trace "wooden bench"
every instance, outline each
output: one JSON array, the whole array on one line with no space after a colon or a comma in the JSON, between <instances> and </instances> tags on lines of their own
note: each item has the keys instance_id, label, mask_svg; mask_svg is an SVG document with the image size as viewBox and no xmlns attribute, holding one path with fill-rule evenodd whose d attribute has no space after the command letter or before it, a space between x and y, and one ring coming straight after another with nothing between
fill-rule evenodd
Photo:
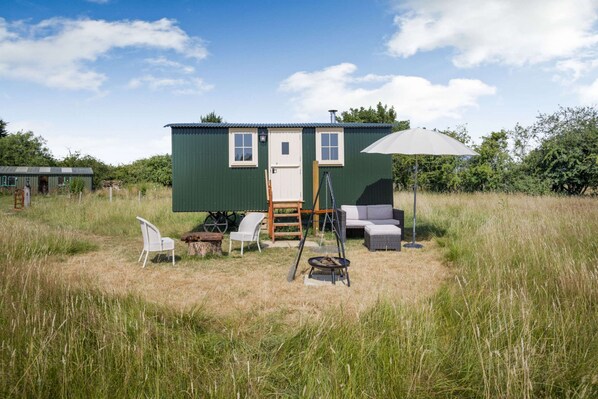
<instances>
[{"instance_id":1,"label":"wooden bench","mask_svg":"<svg viewBox=\"0 0 598 399\"><path fill-rule=\"evenodd\" d=\"M213 254L222 255L222 245L223 235L222 233L208 232L187 232L180 239L188 244L188 255L200 255L203 257L207 254Z\"/></svg>"}]
</instances>

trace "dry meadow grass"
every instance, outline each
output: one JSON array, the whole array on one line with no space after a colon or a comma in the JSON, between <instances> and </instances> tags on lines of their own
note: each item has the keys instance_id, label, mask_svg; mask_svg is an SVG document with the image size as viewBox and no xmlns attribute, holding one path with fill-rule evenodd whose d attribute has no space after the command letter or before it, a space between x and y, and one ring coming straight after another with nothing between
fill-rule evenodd
<instances>
[{"instance_id":1,"label":"dry meadow grass","mask_svg":"<svg viewBox=\"0 0 598 399\"><path fill-rule=\"evenodd\" d=\"M133 294L151 302L167 305L182 311L198 308L210 315L250 322L253 317L274 316L287 322L308 321L337 308L347 315L357 317L381 299L406 303L414 303L433 294L448 275L448 270L442 263L437 245L432 241L424 242L424 249L417 251L404 248L401 252L389 251L369 252L360 239L349 240L347 256L351 261L350 274L352 284L350 289L343 284L312 287L303 285L303 279L309 270L307 258L318 255L310 248L306 248L302 257L295 281L287 283L286 274L298 251L293 248L266 248L259 254L254 243L242 258L235 246L231 256L227 256L228 240L223 241L224 256L198 257L186 255L186 244L177 241L177 264L173 267L166 255L151 254L145 269L136 261L142 244L141 239L123 240L96 236L94 240L99 246L98 250L70 257L60 264L50 265L68 280L71 285L91 284L107 293L122 295Z\"/></svg>"}]
</instances>

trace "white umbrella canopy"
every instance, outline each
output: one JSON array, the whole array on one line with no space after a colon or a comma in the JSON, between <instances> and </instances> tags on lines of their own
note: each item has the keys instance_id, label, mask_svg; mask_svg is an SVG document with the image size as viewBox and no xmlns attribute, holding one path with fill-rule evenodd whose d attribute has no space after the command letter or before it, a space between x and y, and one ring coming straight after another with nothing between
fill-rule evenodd
<instances>
[{"instance_id":1,"label":"white umbrella canopy","mask_svg":"<svg viewBox=\"0 0 598 399\"><path fill-rule=\"evenodd\" d=\"M473 156L480 155L457 140L444 134L422 128L414 128L393 133L380 139L364 149L360 152L367 153L392 154L415 155L414 189L414 201L412 242L405 245L408 248L422 248L422 245L415 242L417 181L418 166L417 161L417 155L440 155Z\"/></svg>"},{"instance_id":2,"label":"white umbrella canopy","mask_svg":"<svg viewBox=\"0 0 598 399\"><path fill-rule=\"evenodd\" d=\"M361 151L365 153L397 154L412 155L455 155L459 156L472 155L478 155L476 152L470 149L456 139L441 133L421 128L415 128L393 133L380 139Z\"/></svg>"}]
</instances>

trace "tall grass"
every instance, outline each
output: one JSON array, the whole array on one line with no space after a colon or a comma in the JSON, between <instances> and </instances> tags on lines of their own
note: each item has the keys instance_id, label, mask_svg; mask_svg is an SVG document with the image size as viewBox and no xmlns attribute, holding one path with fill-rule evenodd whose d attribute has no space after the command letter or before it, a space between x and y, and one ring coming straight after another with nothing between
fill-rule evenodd
<instances>
[{"instance_id":1,"label":"tall grass","mask_svg":"<svg viewBox=\"0 0 598 399\"><path fill-rule=\"evenodd\" d=\"M287 327L272 319L258 319L249 327L242 327L233 320L214 319L202 310L180 313L130 297L112 297L96 291L69 288L43 266L48 258L94 249L86 244L85 235L90 233L109 236L137 234L138 226L128 227L137 212L181 232L181 224L191 227L194 222L191 215L172 215L167 197L158 193L150 205L122 198L107 207L107 200L97 195L65 206L62 198L39 199L35 208L22 216L0 215L0 222L15 233L0 232L0 263L0 397L414 397L497 398L561 397L598 398L598 202L592 198L568 198L495 195L422 195L418 205L418 237L432 237L439 242L455 276L427 302L408 306L397 303L379 303L356 321L336 309L320 321ZM395 203L410 204L410 196L400 193ZM66 220L76 205L80 216Z\"/></svg>"},{"instance_id":2,"label":"tall grass","mask_svg":"<svg viewBox=\"0 0 598 399\"><path fill-rule=\"evenodd\" d=\"M131 237L139 235L139 226L134 217L140 216L159 226L163 235L178 235L182 231L190 230L203 222L204 214L190 213L172 213L171 196L171 191L166 189L148 189L144 196L139 197L137 190L122 189L113 193L112 203L104 191L83 195L80 201L78 196L33 196L34 205L26 211L28 217L45 223L49 225L70 229L81 230L89 233L113 237L122 236L127 236Z\"/></svg>"},{"instance_id":3,"label":"tall grass","mask_svg":"<svg viewBox=\"0 0 598 399\"><path fill-rule=\"evenodd\" d=\"M137 299L107 297L97 292L73 290L60 284L42 271L37 261L27 265L12 265L12 270L2 268L2 289L0 336L0 396L4 398L15 397L75 398L122 397L174 397L218 395L225 397L235 396L228 382L228 372L220 376L216 366L225 365L237 344L235 339L211 331L209 320L200 315L190 314L181 315L169 310L146 304ZM208 386L209 381L217 383Z\"/></svg>"},{"instance_id":4,"label":"tall grass","mask_svg":"<svg viewBox=\"0 0 598 399\"><path fill-rule=\"evenodd\" d=\"M426 196L429 207L424 215L425 222L436 224L448 232L440 241L448 250L447 256L455 261L459 267L455 283L446 286L434 300L437 310L437 325L445 327L448 340L445 350L448 355L441 367L463 387L479 396L490 397L596 397L598 393L598 263L598 202L593 198L570 198L493 195L460 195L456 196Z\"/></svg>"},{"instance_id":5,"label":"tall grass","mask_svg":"<svg viewBox=\"0 0 598 399\"><path fill-rule=\"evenodd\" d=\"M71 255L95 249L97 246L92 242L81 237L72 230L61 228L52 228L44 224L37 223L34 221L19 218L15 215L4 215L0 217L1 226L0 231L0 262L8 262L17 260L36 259L42 258L53 255Z\"/></svg>"}]
</instances>

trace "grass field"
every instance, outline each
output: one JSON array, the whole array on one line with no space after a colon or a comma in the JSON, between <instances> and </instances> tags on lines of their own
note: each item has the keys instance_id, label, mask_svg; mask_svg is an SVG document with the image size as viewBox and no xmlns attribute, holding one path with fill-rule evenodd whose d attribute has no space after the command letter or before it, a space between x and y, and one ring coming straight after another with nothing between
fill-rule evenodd
<instances>
[{"instance_id":1,"label":"grass field","mask_svg":"<svg viewBox=\"0 0 598 399\"><path fill-rule=\"evenodd\" d=\"M324 294L341 298L333 307L319 308L318 317L286 318L287 307L275 312L260 311L260 306L243 308L244 298L239 299L240 312L220 314L207 306L176 306L158 294L159 284L168 274L229 273L227 262L240 266L251 261L273 270L280 257L292 259L294 252L249 252L243 260L239 257L198 261L184 255L184 247L177 247L177 267L170 269L169 262L155 263L142 271L136 262L139 249L139 226L130 220L141 214L161 228L163 234L175 237L199 224L198 215L171 213L168 190L151 190L139 204L134 193L123 192L110 205L102 193L71 199L64 197L34 197L34 206L26 211L12 213L10 197L0 199L0 397L56 398L123 397L236 397L511 398L553 397L598 398L598 199L590 198L531 197L495 194L423 195L418 199L418 234L427 244L423 252L405 251L397 259L425 258L421 265L440 259L449 272L431 291L411 302L394 295L379 296L364 308L354 312L347 295L361 295L357 270L355 286ZM106 256L112 264L122 260L121 271L135 270L133 276L159 275L158 283L144 291L108 290L89 274L68 274L63 271L76 264L93 272L94 262L103 263ZM411 194L398 192L394 203L407 210L406 220L410 220ZM290 295L299 295L306 289L298 282L289 285ZM359 239L347 244L355 257L361 256ZM389 255L384 253L364 254L362 264ZM399 273L385 279L401 278ZM304 306L318 308L307 301Z\"/></svg>"}]
</instances>

